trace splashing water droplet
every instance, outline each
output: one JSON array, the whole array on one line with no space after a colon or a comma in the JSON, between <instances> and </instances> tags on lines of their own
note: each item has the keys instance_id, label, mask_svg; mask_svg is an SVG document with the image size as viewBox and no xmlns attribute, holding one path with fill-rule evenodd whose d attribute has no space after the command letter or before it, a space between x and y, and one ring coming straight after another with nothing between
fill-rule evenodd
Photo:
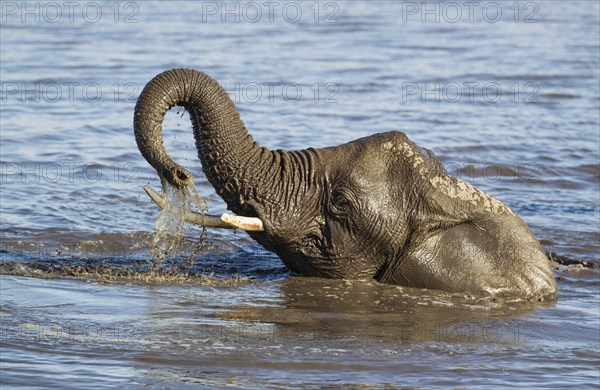
<instances>
[{"instance_id":1,"label":"splashing water droplet","mask_svg":"<svg viewBox=\"0 0 600 390\"><path fill-rule=\"evenodd\" d=\"M168 205L162 210L157 218L155 226L155 232L152 242L150 254L153 261L150 265L152 270L156 270L163 263L167 256L176 254L178 248L182 243L185 231L184 226L184 219L186 210L190 210L204 214L207 210L207 202L199 195L193 182L183 188L178 188L173 186L162 178L162 194L168 198ZM189 270L193 264L193 256L197 254L204 244L203 239L204 233L203 229L195 249L189 255L188 261L186 265Z\"/></svg>"}]
</instances>

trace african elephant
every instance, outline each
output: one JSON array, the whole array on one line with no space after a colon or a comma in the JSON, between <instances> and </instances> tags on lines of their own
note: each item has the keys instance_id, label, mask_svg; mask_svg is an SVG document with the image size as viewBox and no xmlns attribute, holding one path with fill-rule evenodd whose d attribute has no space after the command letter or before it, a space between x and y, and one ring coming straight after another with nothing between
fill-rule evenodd
<instances>
[{"instance_id":1,"label":"african elephant","mask_svg":"<svg viewBox=\"0 0 600 390\"><path fill-rule=\"evenodd\" d=\"M259 146L248 132L234 104L224 89L208 75L191 69L172 69L159 74L144 87L135 106L134 133L141 153L162 178L174 186L183 187L192 182L192 175L169 156L164 149L161 128L165 113L174 106L183 106L190 113L198 155L207 178L232 211L240 216L260 218L264 226L263 231L249 231L249 235L267 249L277 254L291 271L302 275L329 278L374 279L382 283L483 295L541 298L555 295L556 285L548 260L539 243L526 224L502 202L448 173L432 152L417 146L403 133L396 131L377 134L334 147L296 151L270 150Z\"/></svg>"}]
</instances>

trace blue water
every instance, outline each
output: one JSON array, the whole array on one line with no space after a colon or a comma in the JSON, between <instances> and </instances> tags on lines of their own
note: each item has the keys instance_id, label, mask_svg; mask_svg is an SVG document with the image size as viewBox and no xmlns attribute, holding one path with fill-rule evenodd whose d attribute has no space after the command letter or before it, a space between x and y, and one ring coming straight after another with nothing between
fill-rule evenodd
<instances>
[{"instance_id":1,"label":"blue water","mask_svg":"<svg viewBox=\"0 0 600 390\"><path fill-rule=\"evenodd\" d=\"M44 387L125 386L178 387L200 383L216 386L287 387L354 384L429 387L514 386L597 387L600 325L598 271L573 267L556 269L560 296L556 302L499 304L475 302L439 293L365 283L291 277L279 261L241 232L208 231L195 259L194 273L217 279L195 279L181 286L173 282L117 281L88 271L103 261L108 271L123 266L136 272L147 266L149 244L158 211L141 189L145 184L160 188L158 177L138 152L132 132L133 106L142 87L156 74L173 67L189 67L205 71L222 83L235 101L250 132L264 147L293 149L334 145L382 131L401 130L421 146L433 149L450 172L503 200L528 223L547 250L592 263L600 260L600 11L598 1L479 2L471 9L463 3L379 1L279 2L272 11L261 2L80 2L72 11L63 3L3 2L0 29L0 140L0 232L2 348L2 386ZM175 108L168 114L164 129L166 149L195 175L197 188L215 215L226 208L202 174L187 115ZM174 261L185 261L194 250L200 231L186 230L186 246Z\"/></svg>"}]
</instances>

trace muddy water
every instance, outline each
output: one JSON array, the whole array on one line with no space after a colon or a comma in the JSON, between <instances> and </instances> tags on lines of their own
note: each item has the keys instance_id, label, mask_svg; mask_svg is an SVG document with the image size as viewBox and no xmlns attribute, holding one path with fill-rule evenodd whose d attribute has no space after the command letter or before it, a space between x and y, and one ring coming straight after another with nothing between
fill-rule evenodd
<instances>
[{"instance_id":1,"label":"muddy water","mask_svg":"<svg viewBox=\"0 0 600 390\"><path fill-rule=\"evenodd\" d=\"M597 2L481 2L472 9L458 2L462 17L456 21L456 7L429 2L427 15L420 2L283 2L272 11L244 3L191 3L117 2L80 3L70 15L68 7L29 4L25 14L20 3L3 2L0 49L2 68L0 235L1 309L1 382L3 387L180 387L196 384L258 388L356 384L428 387L443 386L597 387L599 380L598 269L575 266L555 268L560 296L551 302L496 302L445 293L358 282L292 277L276 257L260 248L245 233L185 228L183 241L159 264L150 255L158 210L141 190L145 183L159 189L160 181L138 152L132 133L133 105L145 82L164 69L183 66L205 70L226 85L252 135L264 146L290 149L337 144L384 130L403 130L420 145L433 149L452 173L497 196L522 216L549 251L595 265L599 260L599 11ZM200 172L187 115L173 108L164 126L166 148L196 176L196 185L212 213L224 212L224 205ZM239 7L238 20L227 11Z\"/></svg>"}]
</instances>

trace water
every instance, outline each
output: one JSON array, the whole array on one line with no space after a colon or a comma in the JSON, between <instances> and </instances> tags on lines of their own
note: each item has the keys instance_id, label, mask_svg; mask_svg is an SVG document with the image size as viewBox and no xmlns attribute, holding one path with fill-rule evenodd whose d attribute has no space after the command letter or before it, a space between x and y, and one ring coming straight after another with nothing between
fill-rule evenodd
<instances>
[{"instance_id":1,"label":"water","mask_svg":"<svg viewBox=\"0 0 600 390\"><path fill-rule=\"evenodd\" d=\"M453 23L456 13L447 5L430 2L337 2L282 3L271 13L262 5L260 18L246 2L239 5L239 24L219 3L81 2L70 15L67 5L52 6L28 4L28 15L19 2L3 2L1 32L1 253L2 385L8 387L181 387L194 384L247 387L286 387L360 384L372 386L570 386L596 388L599 382L599 290L597 269L562 266L555 270L560 297L552 302L486 302L443 293L367 283L292 277L277 259L240 232L207 230L187 226L180 246L151 274L151 244L158 210L141 189L144 184L160 189L159 179L138 152L132 132L133 105L142 87L157 73L175 66L205 70L227 87L251 133L264 147L294 149L335 145L380 131L401 130L422 146L433 149L451 172L496 196L515 210L530 226L546 248L566 257L599 263L599 112L599 5L593 1L480 2L473 10L457 2L463 18ZM213 215L226 211L223 203L200 172L187 113L172 109L164 125L166 149L195 175L197 188Z\"/></svg>"}]
</instances>

